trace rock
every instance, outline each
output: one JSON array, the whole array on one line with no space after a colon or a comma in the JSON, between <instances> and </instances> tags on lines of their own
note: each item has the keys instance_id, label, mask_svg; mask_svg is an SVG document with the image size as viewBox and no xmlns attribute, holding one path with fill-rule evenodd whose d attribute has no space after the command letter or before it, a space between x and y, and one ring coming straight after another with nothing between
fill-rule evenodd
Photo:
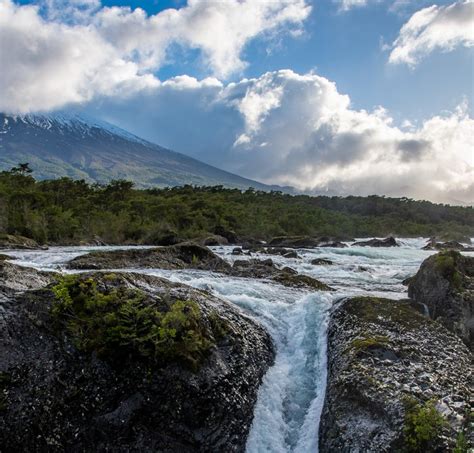
<instances>
[{"instance_id":1,"label":"rock","mask_svg":"<svg viewBox=\"0 0 474 453\"><path fill-rule=\"evenodd\" d=\"M268 245L272 247L300 248L314 248L318 246L319 241L314 238L306 236L282 236L280 237L276 237L270 240Z\"/></svg>"},{"instance_id":2,"label":"rock","mask_svg":"<svg viewBox=\"0 0 474 453\"><path fill-rule=\"evenodd\" d=\"M344 452L363 452L371 453L400 451L424 451L437 452L452 451L456 442L457 433L467 426L466 410L469 406L472 377L472 356L464 344L454 335L439 324L420 314L412 308L410 302L364 297L343 300L332 312L328 332L328 374L326 395L319 432L321 453ZM437 407L441 402L447 406L452 415L446 418L446 426L438 421L439 416L428 420L429 426L434 426L433 438L425 442L421 442L412 450L408 446L404 431L411 432L413 424L407 414L430 405L433 400Z\"/></svg>"},{"instance_id":3,"label":"rock","mask_svg":"<svg viewBox=\"0 0 474 453\"><path fill-rule=\"evenodd\" d=\"M344 248L348 247L345 243L341 242L341 241L331 237L319 237L318 240L318 247L329 248Z\"/></svg>"},{"instance_id":4,"label":"rock","mask_svg":"<svg viewBox=\"0 0 474 453\"><path fill-rule=\"evenodd\" d=\"M390 237L383 239L376 239L376 238L369 240L365 241L361 241L353 243L352 246L359 246L366 247L364 246L377 247L396 247L400 245L396 242L395 238L390 236Z\"/></svg>"},{"instance_id":5,"label":"rock","mask_svg":"<svg viewBox=\"0 0 474 453\"><path fill-rule=\"evenodd\" d=\"M168 230L170 231L160 232L152 235L147 238L146 242L148 245L165 246L170 246L178 244L185 241L174 231Z\"/></svg>"},{"instance_id":6,"label":"rock","mask_svg":"<svg viewBox=\"0 0 474 453\"><path fill-rule=\"evenodd\" d=\"M422 264L419 270L409 283L408 292L409 297L427 307L430 317L441 323L447 328L458 335L473 351L474 345L474 258L463 255L456 251L445 251L427 258Z\"/></svg>"},{"instance_id":7,"label":"rock","mask_svg":"<svg viewBox=\"0 0 474 453\"><path fill-rule=\"evenodd\" d=\"M463 250L466 248L462 244L456 241L450 241L442 243L440 242L436 242L434 239L430 239L430 240L427 245L426 245L421 249L426 250Z\"/></svg>"},{"instance_id":8,"label":"rock","mask_svg":"<svg viewBox=\"0 0 474 453\"><path fill-rule=\"evenodd\" d=\"M299 274L294 269L287 267L280 269L275 265L271 259L263 260L252 259L248 260L236 260L232 268L228 274L235 277L254 278L265 278L273 280L285 286L291 287L306 288L314 290L329 291L334 290L327 285L309 276Z\"/></svg>"},{"instance_id":9,"label":"rock","mask_svg":"<svg viewBox=\"0 0 474 453\"><path fill-rule=\"evenodd\" d=\"M244 254L244 252L242 248L241 247L237 247L233 249L231 254L235 256L242 255Z\"/></svg>"},{"instance_id":10,"label":"rock","mask_svg":"<svg viewBox=\"0 0 474 453\"><path fill-rule=\"evenodd\" d=\"M297 259L300 257L299 256L295 250L288 249L280 247L270 247L265 250L265 253L274 255L278 255L282 256L286 258L292 258Z\"/></svg>"},{"instance_id":11,"label":"rock","mask_svg":"<svg viewBox=\"0 0 474 453\"><path fill-rule=\"evenodd\" d=\"M235 244L239 242L238 239L237 234L233 231L222 226L216 226L214 230L214 234L223 237L231 244Z\"/></svg>"},{"instance_id":12,"label":"rock","mask_svg":"<svg viewBox=\"0 0 474 453\"><path fill-rule=\"evenodd\" d=\"M54 272L50 272L38 271L32 268L24 267L4 260L0 260L0 290L23 291L37 289L43 287L52 282L57 278L58 274ZM8 259L12 259L9 256Z\"/></svg>"},{"instance_id":13,"label":"rock","mask_svg":"<svg viewBox=\"0 0 474 453\"><path fill-rule=\"evenodd\" d=\"M289 251L283 254L282 255L284 258L299 259L299 256L296 251Z\"/></svg>"},{"instance_id":14,"label":"rock","mask_svg":"<svg viewBox=\"0 0 474 453\"><path fill-rule=\"evenodd\" d=\"M334 289L323 283L318 280L306 275L300 274L296 274L289 272L285 272L281 272L276 274L271 278L275 281L285 286L291 287L304 288L308 288L313 290L322 291L333 291Z\"/></svg>"},{"instance_id":15,"label":"rock","mask_svg":"<svg viewBox=\"0 0 474 453\"><path fill-rule=\"evenodd\" d=\"M402 282L402 283L404 286L408 286L409 284L412 280L414 276L412 276L405 278Z\"/></svg>"},{"instance_id":16,"label":"rock","mask_svg":"<svg viewBox=\"0 0 474 453\"><path fill-rule=\"evenodd\" d=\"M347 247L347 245L339 241L338 239L330 237L320 237L316 238L307 236L282 236L273 238L269 243L270 246L275 247L300 248L332 247L340 248Z\"/></svg>"},{"instance_id":17,"label":"rock","mask_svg":"<svg viewBox=\"0 0 474 453\"><path fill-rule=\"evenodd\" d=\"M184 269L189 268L200 269L224 272L230 268L230 265L207 248L191 242L187 242L167 247L146 249L132 249L108 251L96 251L78 257L72 260L68 264L68 268L84 270L91 269L150 268L173 269Z\"/></svg>"},{"instance_id":18,"label":"rock","mask_svg":"<svg viewBox=\"0 0 474 453\"><path fill-rule=\"evenodd\" d=\"M47 247L39 245L35 240L18 235L0 234L0 249L23 249L27 250L42 249L47 249Z\"/></svg>"},{"instance_id":19,"label":"rock","mask_svg":"<svg viewBox=\"0 0 474 453\"><path fill-rule=\"evenodd\" d=\"M100 349L90 351L73 335L84 335L84 331L71 331L51 309L54 297L50 288L27 292L0 303L3 311L9 313L8 329L2 329L0 335L0 383L1 389L0 443L4 451L128 451L197 452L212 451L243 452L252 421L258 388L265 373L273 361L274 353L270 338L265 330L232 305L205 292L159 278L129 273L108 274L98 273L78 277L87 288L93 280L100 291L120 290L131 297L138 291L142 304L167 310L179 301L194 301L199 308L201 326L214 342L196 369L192 369L171 357L167 362L157 364L151 356L139 355L137 347L122 351L127 343L123 343L109 356ZM93 316L90 311L80 316ZM113 357L121 353L119 362Z\"/></svg>"},{"instance_id":20,"label":"rock","mask_svg":"<svg viewBox=\"0 0 474 453\"><path fill-rule=\"evenodd\" d=\"M202 245L207 246L212 246L227 245L228 241L225 237L217 235L212 235L202 240Z\"/></svg>"},{"instance_id":21,"label":"rock","mask_svg":"<svg viewBox=\"0 0 474 453\"><path fill-rule=\"evenodd\" d=\"M315 258L317 259L313 259L311 262L312 265L333 265L333 263L331 260L327 259L319 258Z\"/></svg>"}]
</instances>

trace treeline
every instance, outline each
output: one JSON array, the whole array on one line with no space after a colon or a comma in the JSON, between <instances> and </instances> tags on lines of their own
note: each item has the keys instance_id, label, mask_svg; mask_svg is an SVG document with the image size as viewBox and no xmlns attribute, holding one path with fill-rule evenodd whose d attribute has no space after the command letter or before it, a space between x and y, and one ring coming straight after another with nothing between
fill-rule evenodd
<instances>
[{"instance_id":1,"label":"treeline","mask_svg":"<svg viewBox=\"0 0 474 453\"><path fill-rule=\"evenodd\" d=\"M474 211L472 207L456 207L402 198L387 198L378 196L358 197L293 196L277 192L263 192L250 189L243 192L237 189L226 189L222 187L195 187L189 186L160 189L136 190L131 182L122 180L114 181L107 185L89 184L84 181L65 178L37 182L31 175L29 167L21 166L0 174L0 233L26 236L41 243L60 244L73 244L98 238L108 243L156 243L162 236L172 232L185 239L206 236L220 226L235 231L239 236L266 239L279 235L316 235L364 237L393 235L404 236L420 236L447 235L451 238L474 235Z\"/></svg>"}]
</instances>

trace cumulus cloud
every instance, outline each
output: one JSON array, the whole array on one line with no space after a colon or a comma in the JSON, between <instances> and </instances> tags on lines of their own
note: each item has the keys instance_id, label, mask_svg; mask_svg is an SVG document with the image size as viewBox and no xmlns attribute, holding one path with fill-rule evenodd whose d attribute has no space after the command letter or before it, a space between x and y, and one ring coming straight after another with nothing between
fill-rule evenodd
<instances>
[{"instance_id":1,"label":"cumulus cloud","mask_svg":"<svg viewBox=\"0 0 474 453\"><path fill-rule=\"evenodd\" d=\"M175 45L198 50L204 63L212 74L223 78L247 66L241 55L248 42L258 36L270 37L281 32L293 32L300 30L311 9L304 0L275 0L270 2L250 0L227 0L223 1L189 0L185 7L178 9L168 9L150 16L141 8L133 10L127 7L102 7L99 0L44 0L35 5L19 5L10 0L0 0L0 60L3 68L0 74L0 110L12 112L23 112L54 109L71 103L85 102L97 95L132 94L137 90L160 85L154 74L169 58L169 49Z\"/></svg>"},{"instance_id":2,"label":"cumulus cloud","mask_svg":"<svg viewBox=\"0 0 474 453\"><path fill-rule=\"evenodd\" d=\"M447 52L459 47L474 47L474 0L468 0L445 6L438 6L434 5L423 9L415 13L401 29L399 35L393 44L389 58L389 62L393 64L403 63L413 67L429 54L437 50Z\"/></svg>"},{"instance_id":3,"label":"cumulus cloud","mask_svg":"<svg viewBox=\"0 0 474 453\"><path fill-rule=\"evenodd\" d=\"M320 193L405 196L451 203L472 203L474 199L474 155L471 150L474 133L474 120L469 117L467 105L462 103L455 111L431 118L417 126L397 127L387 111L380 107L372 111L352 109L349 96L340 93L334 83L314 73L300 75L290 70L281 70L235 83L221 84L211 78L201 81L190 78L172 79L156 89L151 89L121 106L119 101L111 99L90 106L90 112L147 138L215 165L264 182L288 185Z\"/></svg>"}]
</instances>

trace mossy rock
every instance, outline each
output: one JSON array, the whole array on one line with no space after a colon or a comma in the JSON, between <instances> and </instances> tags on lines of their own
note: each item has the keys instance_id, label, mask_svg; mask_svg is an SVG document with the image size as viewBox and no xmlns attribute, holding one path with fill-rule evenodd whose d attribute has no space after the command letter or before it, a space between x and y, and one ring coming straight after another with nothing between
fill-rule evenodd
<instances>
[{"instance_id":1,"label":"mossy rock","mask_svg":"<svg viewBox=\"0 0 474 453\"><path fill-rule=\"evenodd\" d=\"M168 300L128 286L124 278L115 274L106 274L99 276L83 276L73 275L65 276L52 288L56 299L50 310L57 331L66 333L78 350L85 353L94 353L113 364L124 360L135 361L144 361L153 365L165 365L171 362L179 362L196 370L216 343L216 339L225 336L227 327L225 321L220 319L217 313L212 313L208 318L203 315L198 304L191 300Z\"/></svg>"},{"instance_id":2,"label":"mossy rock","mask_svg":"<svg viewBox=\"0 0 474 453\"><path fill-rule=\"evenodd\" d=\"M429 322L429 320L413 308L410 301L397 301L389 299L373 297L362 296L352 298L346 301L345 306L345 310L350 314L356 316L365 322L377 324L386 323L397 323L409 330L416 329L425 323Z\"/></svg>"}]
</instances>

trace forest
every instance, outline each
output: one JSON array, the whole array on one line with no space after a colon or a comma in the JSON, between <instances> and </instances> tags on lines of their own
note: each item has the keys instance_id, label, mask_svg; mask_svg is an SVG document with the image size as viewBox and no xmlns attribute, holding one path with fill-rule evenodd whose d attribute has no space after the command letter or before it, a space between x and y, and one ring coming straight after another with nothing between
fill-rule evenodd
<instances>
[{"instance_id":1,"label":"forest","mask_svg":"<svg viewBox=\"0 0 474 453\"><path fill-rule=\"evenodd\" d=\"M36 181L27 163L0 173L0 234L21 235L43 244L79 244L98 239L109 244L157 244L164 235L174 234L183 239L203 238L221 228L234 231L239 237L266 240L278 235L297 235L328 236L341 238L396 235L409 237L422 236L442 236L447 239L460 239L474 236L474 211L472 207L451 206L403 198L391 198L380 196L359 196L337 197L297 195L249 190L228 189L221 186L201 187L188 186L137 190L130 181L115 180L106 185L90 184L84 181L66 178Z\"/></svg>"}]
</instances>

